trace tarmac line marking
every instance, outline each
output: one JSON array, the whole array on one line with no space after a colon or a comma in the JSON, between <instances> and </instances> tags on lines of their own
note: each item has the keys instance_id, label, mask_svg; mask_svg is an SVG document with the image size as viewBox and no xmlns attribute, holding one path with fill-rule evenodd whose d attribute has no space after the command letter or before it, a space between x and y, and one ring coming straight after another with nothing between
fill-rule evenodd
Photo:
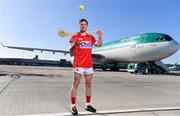
<instances>
[{"instance_id":1,"label":"tarmac line marking","mask_svg":"<svg viewBox=\"0 0 180 116\"><path fill-rule=\"evenodd\" d=\"M140 112L144 112L159 111L163 111L176 110L180 110L180 107L160 107L158 108L145 108L133 109L129 109L115 110L111 110L97 111L96 113L86 112L79 112L80 115L91 115L106 114L110 114L123 113L127 113ZM40 114L24 115L17 115L20 116L69 116L73 115L69 112L64 112L66 113L54 113Z\"/></svg>"},{"instance_id":2,"label":"tarmac line marking","mask_svg":"<svg viewBox=\"0 0 180 116\"><path fill-rule=\"evenodd\" d=\"M7 87L8 89L9 85L18 77L12 77L11 81L9 81L0 91L0 95Z\"/></svg>"}]
</instances>

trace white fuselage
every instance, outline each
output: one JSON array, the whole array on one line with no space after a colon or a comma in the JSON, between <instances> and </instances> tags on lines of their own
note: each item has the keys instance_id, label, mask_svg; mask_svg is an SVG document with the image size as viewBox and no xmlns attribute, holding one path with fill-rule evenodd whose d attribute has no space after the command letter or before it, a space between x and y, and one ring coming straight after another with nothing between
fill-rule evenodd
<instances>
[{"instance_id":1,"label":"white fuselage","mask_svg":"<svg viewBox=\"0 0 180 116\"><path fill-rule=\"evenodd\" d=\"M179 48L179 44L176 41L172 40L174 41L160 42L147 43L137 44L133 44L133 45L117 47L112 49L111 48L100 51L95 51L92 53L96 54L100 54L104 56L106 58L104 59L120 62L124 62L139 63L144 62L155 61L163 59L168 57L176 52Z\"/></svg>"}]
</instances>

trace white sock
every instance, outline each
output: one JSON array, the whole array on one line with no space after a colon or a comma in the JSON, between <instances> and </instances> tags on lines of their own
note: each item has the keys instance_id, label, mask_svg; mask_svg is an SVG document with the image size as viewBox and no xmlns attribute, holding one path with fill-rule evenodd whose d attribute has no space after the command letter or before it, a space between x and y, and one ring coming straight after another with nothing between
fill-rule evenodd
<instances>
[{"instance_id":1,"label":"white sock","mask_svg":"<svg viewBox=\"0 0 180 116\"><path fill-rule=\"evenodd\" d=\"M77 105L75 104L71 104L71 108L75 107Z\"/></svg>"},{"instance_id":2,"label":"white sock","mask_svg":"<svg viewBox=\"0 0 180 116\"><path fill-rule=\"evenodd\" d=\"M86 106L91 105L90 103L86 103Z\"/></svg>"}]
</instances>

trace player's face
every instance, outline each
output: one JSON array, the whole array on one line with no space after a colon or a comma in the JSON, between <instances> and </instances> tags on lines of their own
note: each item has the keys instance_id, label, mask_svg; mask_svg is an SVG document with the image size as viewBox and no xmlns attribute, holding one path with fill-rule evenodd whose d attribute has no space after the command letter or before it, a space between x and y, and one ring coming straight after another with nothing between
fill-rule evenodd
<instances>
[{"instance_id":1,"label":"player's face","mask_svg":"<svg viewBox=\"0 0 180 116\"><path fill-rule=\"evenodd\" d=\"M80 32L86 32L87 30L87 23L84 21L79 24L80 30Z\"/></svg>"}]
</instances>

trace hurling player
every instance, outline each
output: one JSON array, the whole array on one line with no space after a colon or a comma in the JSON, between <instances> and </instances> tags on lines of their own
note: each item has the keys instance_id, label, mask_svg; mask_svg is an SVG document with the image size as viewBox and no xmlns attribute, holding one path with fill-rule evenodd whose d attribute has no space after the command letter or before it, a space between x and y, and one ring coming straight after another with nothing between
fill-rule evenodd
<instances>
[{"instance_id":1,"label":"hurling player","mask_svg":"<svg viewBox=\"0 0 180 116\"><path fill-rule=\"evenodd\" d=\"M90 102L91 100L91 79L92 81L94 70L93 72L92 57L92 47L95 46L100 47L102 44L102 37L103 33L101 30L97 30L96 33L98 35L98 39L97 40L91 35L87 33L88 21L85 19L81 19L79 22L79 27L80 31L71 37L70 42L71 47L70 48L70 55L74 57L73 62L73 76L74 78L72 83L71 94L71 111L73 115L77 115L78 113L76 106L76 101L77 89L80 82L82 76L84 76L85 80L86 91L85 93L86 105L85 109L88 111L92 112L96 112L96 109L92 106Z\"/></svg>"}]
</instances>

